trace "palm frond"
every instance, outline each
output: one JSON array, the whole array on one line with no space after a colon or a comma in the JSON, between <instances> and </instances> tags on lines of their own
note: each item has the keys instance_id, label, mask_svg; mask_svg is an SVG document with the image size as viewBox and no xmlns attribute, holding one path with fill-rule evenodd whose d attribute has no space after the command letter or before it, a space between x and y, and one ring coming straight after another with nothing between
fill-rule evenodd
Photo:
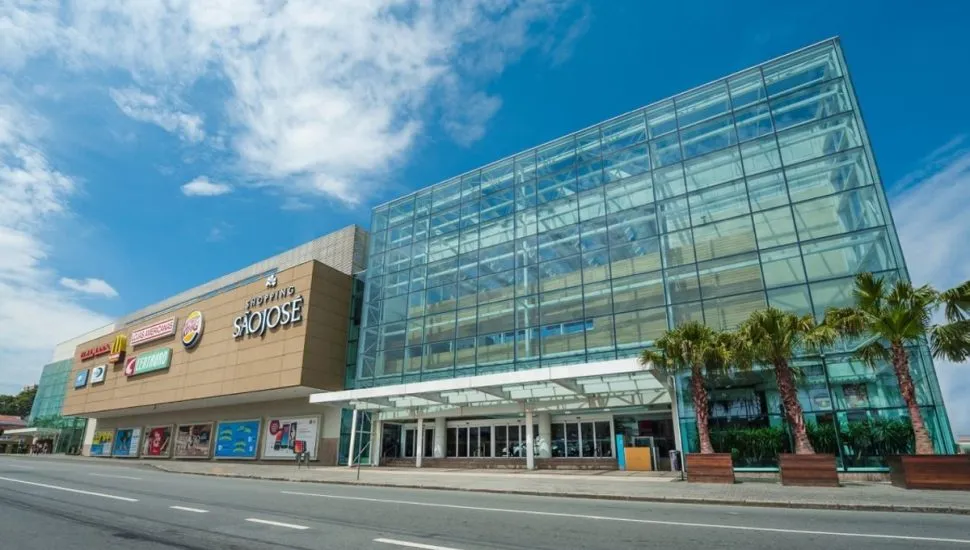
<instances>
[{"instance_id":1,"label":"palm frond","mask_svg":"<svg viewBox=\"0 0 970 550\"><path fill-rule=\"evenodd\" d=\"M846 307L848 308L829 308L825 313L823 324L830 327L846 337L857 337L866 331L869 327L866 318L865 311L860 308Z\"/></svg>"},{"instance_id":2,"label":"palm frond","mask_svg":"<svg viewBox=\"0 0 970 550\"><path fill-rule=\"evenodd\" d=\"M939 298L944 307L944 313L947 321L951 322L962 321L966 319L970 316L970 281L967 281L955 287L939 293Z\"/></svg>"},{"instance_id":3,"label":"palm frond","mask_svg":"<svg viewBox=\"0 0 970 550\"><path fill-rule=\"evenodd\" d=\"M948 360L954 362L961 362L970 358L970 319L932 326L930 332L931 351L934 358Z\"/></svg>"},{"instance_id":4,"label":"palm frond","mask_svg":"<svg viewBox=\"0 0 970 550\"><path fill-rule=\"evenodd\" d=\"M857 275L853 292L856 304L862 309L875 310L881 309L883 303L885 299L885 282L883 278L877 277L871 273L867 272Z\"/></svg>"},{"instance_id":5,"label":"palm frond","mask_svg":"<svg viewBox=\"0 0 970 550\"><path fill-rule=\"evenodd\" d=\"M878 340L873 340L856 350L855 356L869 367L876 368L880 362L891 361L891 351Z\"/></svg>"}]
</instances>

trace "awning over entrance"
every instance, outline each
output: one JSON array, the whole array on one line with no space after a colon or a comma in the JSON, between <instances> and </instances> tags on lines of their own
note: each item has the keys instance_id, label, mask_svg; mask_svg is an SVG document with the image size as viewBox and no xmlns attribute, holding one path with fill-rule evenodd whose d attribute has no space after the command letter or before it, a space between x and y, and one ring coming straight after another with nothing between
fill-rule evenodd
<instances>
[{"instance_id":1,"label":"awning over entrance","mask_svg":"<svg viewBox=\"0 0 970 550\"><path fill-rule=\"evenodd\" d=\"M669 393L651 367L640 365L635 358L439 380L312 394L309 402L379 412L382 420L445 416L451 417L475 414L494 414L517 413L525 410L540 411L565 411L635 406L657 406L671 403Z\"/></svg>"}]
</instances>

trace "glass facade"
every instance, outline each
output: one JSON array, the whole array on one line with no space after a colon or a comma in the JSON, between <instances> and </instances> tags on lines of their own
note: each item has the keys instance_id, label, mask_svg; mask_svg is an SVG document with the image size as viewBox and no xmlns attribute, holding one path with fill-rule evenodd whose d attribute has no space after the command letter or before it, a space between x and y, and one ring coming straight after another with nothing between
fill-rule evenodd
<instances>
[{"instance_id":1,"label":"glass facade","mask_svg":"<svg viewBox=\"0 0 970 550\"><path fill-rule=\"evenodd\" d=\"M833 39L613 119L374 208L355 388L630 357L649 345L666 330L692 319L719 329L733 328L754 310L768 306L821 316L827 307L849 304L854 275L865 270L896 279L908 275L839 44ZM847 448L841 436L864 418L871 423L905 414L890 369L863 369L838 350L809 365L803 404L832 435L832 448ZM751 377L748 389L725 390L723 424L780 425L780 411L769 375ZM924 348L913 349L914 369L929 423L942 450L953 450L932 363ZM678 391L684 448L694 445L693 413L684 391ZM859 449L858 464L880 466L863 451Z\"/></svg>"},{"instance_id":2,"label":"glass facade","mask_svg":"<svg viewBox=\"0 0 970 550\"><path fill-rule=\"evenodd\" d=\"M73 360L68 359L48 364L43 368L35 397L27 423L31 425L38 421L60 417L69 382Z\"/></svg>"}]
</instances>

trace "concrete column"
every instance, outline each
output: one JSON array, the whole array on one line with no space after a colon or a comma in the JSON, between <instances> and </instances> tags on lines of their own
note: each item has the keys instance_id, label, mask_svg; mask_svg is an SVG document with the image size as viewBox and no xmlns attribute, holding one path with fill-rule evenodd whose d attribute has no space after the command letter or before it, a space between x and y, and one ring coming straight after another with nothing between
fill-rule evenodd
<instances>
[{"instance_id":1,"label":"concrete column","mask_svg":"<svg viewBox=\"0 0 970 550\"><path fill-rule=\"evenodd\" d=\"M525 414L526 434L526 455L527 469L531 470L535 469L534 445L533 426L533 412L531 409L527 409Z\"/></svg>"},{"instance_id":2,"label":"concrete column","mask_svg":"<svg viewBox=\"0 0 970 550\"><path fill-rule=\"evenodd\" d=\"M676 388L676 382L673 377L669 377L669 387L671 388L669 391L671 399L671 410L673 425L673 429L675 440L675 449L683 453L681 431L681 426L679 420L679 413L678 398Z\"/></svg>"},{"instance_id":3,"label":"concrete column","mask_svg":"<svg viewBox=\"0 0 970 550\"><path fill-rule=\"evenodd\" d=\"M435 418L434 429L434 437L433 454L434 458L443 458L446 456L447 430L446 418L441 417Z\"/></svg>"},{"instance_id":4,"label":"concrete column","mask_svg":"<svg viewBox=\"0 0 970 550\"><path fill-rule=\"evenodd\" d=\"M383 439L383 422L380 418L378 413L372 413L372 429L371 466L379 466L381 458Z\"/></svg>"},{"instance_id":5,"label":"concrete column","mask_svg":"<svg viewBox=\"0 0 970 550\"><path fill-rule=\"evenodd\" d=\"M538 415L538 420L539 440L538 445L540 458L551 458L551 414L548 412L540 412Z\"/></svg>"},{"instance_id":6,"label":"concrete column","mask_svg":"<svg viewBox=\"0 0 970 550\"><path fill-rule=\"evenodd\" d=\"M417 423L416 443L415 454L415 464L417 468L421 468L422 466L424 439L424 429L423 418L418 418Z\"/></svg>"},{"instance_id":7,"label":"concrete column","mask_svg":"<svg viewBox=\"0 0 970 550\"><path fill-rule=\"evenodd\" d=\"M348 457L348 467L353 467L356 459L356 449L355 445L357 436L356 432L358 420L358 410L354 409L352 412L352 418Z\"/></svg>"}]
</instances>

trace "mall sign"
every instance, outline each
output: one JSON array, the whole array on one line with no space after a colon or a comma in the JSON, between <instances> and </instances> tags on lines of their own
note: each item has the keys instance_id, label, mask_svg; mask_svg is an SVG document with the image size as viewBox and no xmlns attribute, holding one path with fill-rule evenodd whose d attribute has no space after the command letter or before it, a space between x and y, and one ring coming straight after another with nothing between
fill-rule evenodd
<instances>
[{"instance_id":1,"label":"mall sign","mask_svg":"<svg viewBox=\"0 0 970 550\"><path fill-rule=\"evenodd\" d=\"M274 290L269 293L250 298L245 305L247 311L233 320L233 338L237 339L247 336L258 336L263 337L267 331L301 322L303 318L303 309L304 299L302 295L297 295L294 285ZM266 283L267 287L272 288L276 287L276 276L270 276ZM268 307L260 309L264 305Z\"/></svg>"}]
</instances>

